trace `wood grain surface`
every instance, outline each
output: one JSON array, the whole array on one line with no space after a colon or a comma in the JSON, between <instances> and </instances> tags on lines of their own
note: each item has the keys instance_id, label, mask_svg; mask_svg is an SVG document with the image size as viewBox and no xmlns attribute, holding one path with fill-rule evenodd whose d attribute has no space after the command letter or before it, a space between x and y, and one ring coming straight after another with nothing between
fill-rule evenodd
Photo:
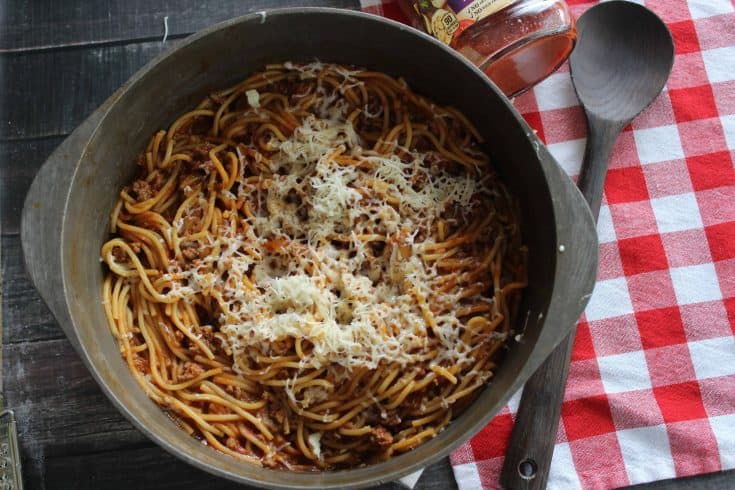
<instances>
[{"instance_id":1,"label":"wood grain surface","mask_svg":"<svg viewBox=\"0 0 735 490\"><path fill-rule=\"evenodd\" d=\"M268 6L311 5L358 8L357 1L273 2L240 0L216 2L186 1L0 2L0 191L0 256L3 346L2 355L3 404L16 410L26 488L177 488L203 485L209 488L232 488L232 483L210 476L172 457L152 443L118 413L91 378L31 284L24 270L18 230L23 199L34 176L47 157L80 122L142 65L186 35L210 24ZM432 489L456 487L447 461L428 469L417 488ZM163 16L169 16L169 41L162 44ZM382 488L399 488L394 483Z\"/></svg>"},{"instance_id":2,"label":"wood grain surface","mask_svg":"<svg viewBox=\"0 0 735 490\"><path fill-rule=\"evenodd\" d=\"M35 0L31 2L23 1L5 1L4 15L0 16L0 53L14 53L70 47L118 43L128 43L132 41L160 41L164 34L164 19L167 18L169 39L186 36L203 28L228 19L267 8L295 6L321 6L357 9L360 4L355 0L222 0L213 1L191 0L120 0L116 1L52 0Z\"/></svg>"},{"instance_id":3,"label":"wood grain surface","mask_svg":"<svg viewBox=\"0 0 735 490\"><path fill-rule=\"evenodd\" d=\"M200 0L34 0L0 0L0 259L3 404L16 410L26 489L106 489L233 488L233 484L205 473L177 460L153 444L123 418L99 390L30 283L23 266L18 229L23 199L38 168L55 147L100 103L142 65L186 35L219 21L263 8L298 4L359 8L358 0L271 1L261 0L223 0L208 2ZM456 489L448 459L427 468L417 486L418 490ZM735 481L731 476L708 488L729 488ZM164 17L168 17L169 41L162 43ZM379 488L399 488L394 483Z\"/></svg>"}]
</instances>

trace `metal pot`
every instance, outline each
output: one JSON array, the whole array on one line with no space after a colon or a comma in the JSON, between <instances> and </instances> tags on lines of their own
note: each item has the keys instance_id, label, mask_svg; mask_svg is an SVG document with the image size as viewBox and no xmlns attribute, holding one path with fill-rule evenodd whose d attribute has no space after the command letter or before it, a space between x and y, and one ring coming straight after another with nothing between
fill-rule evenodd
<instances>
[{"instance_id":1,"label":"metal pot","mask_svg":"<svg viewBox=\"0 0 735 490\"><path fill-rule=\"evenodd\" d=\"M593 289L597 260L597 241L593 219L580 193L510 103L478 69L438 41L398 23L378 17L343 10L298 8L263 12L234 19L193 35L145 66L71 134L49 158L36 177L24 204L21 235L26 265L34 283L100 387L121 412L145 434L169 452L206 471L239 482L278 488L335 488L367 486L394 480L439 459L484 427L564 337L580 315ZM511 190L521 199L524 239L529 248L529 280L516 330L523 334L512 342L493 380L476 401L441 434L410 452L365 468L308 474L267 469L243 463L201 444L176 426L141 390L131 375L106 324L101 298L103 271L98 259L101 246L108 236L109 216L121 188L132 179L135 170L132 162L154 131L165 126L212 90L227 86L270 63L289 60L310 61L314 59L352 64L404 77L415 91L441 103L454 105L473 121L488 141L486 148Z\"/></svg>"}]
</instances>

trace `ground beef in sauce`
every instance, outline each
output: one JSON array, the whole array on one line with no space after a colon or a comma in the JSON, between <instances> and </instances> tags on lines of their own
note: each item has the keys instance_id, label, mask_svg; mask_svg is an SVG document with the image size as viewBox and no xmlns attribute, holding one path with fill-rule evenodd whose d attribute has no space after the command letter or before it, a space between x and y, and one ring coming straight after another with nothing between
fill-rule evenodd
<instances>
[{"instance_id":1,"label":"ground beef in sauce","mask_svg":"<svg viewBox=\"0 0 735 490\"><path fill-rule=\"evenodd\" d=\"M212 414L225 414L229 413L228 409L222 405L214 403L209 403L208 405L208 409L207 413Z\"/></svg>"},{"instance_id":2,"label":"ground beef in sauce","mask_svg":"<svg viewBox=\"0 0 735 490\"><path fill-rule=\"evenodd\" d=\"M383 422L386 426L390 427L394 427L400 425L402 420L398 414L397 410L389 410L385 413L385 417L382 417Z\"/></svg>"},{"instance_id":3,"label":"ground beef in sauce","mask_svg":"<svg viewBox=\"0 0 735 490\"><path fill-rule=\"evenodd\" d=\"M285 412L280 406L272 404L268 404L268 413L273 420L279 425L282 425L285 419Z\"/></svg>"},{"instance_id":4,"label":"ground beef in sauce","mask_svg":"<svg viewBox=\"0 0 735 490\"><path fill-rule=\"evenodd\" d=\"M120 247L113 247L112 252L113 257L115 258L115 262L120 263L125 263L129 262L129 258L127 253Z\"/></svg>"},{"instance_id":5,"label":"ground beef in sauce","mask_svg":"<svg viewBox=\"0 0 735 490\"><path fill-rule=\"evenodd\" d=\"M187 242L181 245L182 255L188 260L192 260L196 258L199 258L199 254L198 245L196 242Z\"/></svg>"},{"instance_id":6,"label":"ground beef in sauce","mask_svg":"<svg viewBox=\"0 0 735 490\"><path fill-rule=\"evenodd\" d=\"M201 225L203 217L203 210L200 208L194 208L189 215L185 216L183 221L183 225L180 231L180 235L189 235L197 232L201 230Z\"/></svg>"},{"instance_id":7,"label":"ground beef in sauce","mask_svg":"<svg viewBox=\"0 0 735 490\"><path fill-rule=\"evenodd\" d=\"M140 253L140 252L142 248L142 243L138 241L132 241L134 242L130 242L129 245L133 251L137 254Z\"/></svg>"},{"instance_id":8,"label":"ground beef in sauce","mask_svg":"<svg viewBox=\"0 0 735 490\"><path fill-rule=\"evenodd\" d=\"M188 381L197 377L204 373L205 371L203 367L200 364L192 362L185 362L183 367L183 371L180 377L180 381Z\"/></svg>"},{"instance_id":9,"label":"ground beef in sauce","mask_svg":"<svg viewBox=\"0 0 735 490\"><path fill-rule=\"evenodd\" d=\"M145 180L139 179L134 182L132 186L132 192L134 196L138 202L142 202L151 199L155 194L153 189L151 185Z\"/></svg>"},{"instance_id":10,"label":"ground beef in sauce","mask_svg":"<svg viewBox=\"0 0 735 490\"><path fill-rule=\"evenodd\" d=\"M393 442L393 435L387 429L382 426L378 426L372 430L370 438L371 442L377 446L381 448L386 448L390 446Z\"/></svg>"},{"instance_id":11,"label":"ground beef in sauce","mask_svg":"<svg viewBox=\"0 0 735 490\"><path fill-rule=\"evenodd\" d=\"M220 350L220 343L214 334L212 326L203 326L196 329L192 329L192 333L214 353L218 353ZM195 355L202 355L204 354L196 343L190 342L188 349L189 352Z\"/></svg>"},{"instance_id":12,"label":"ground beef in sauce","mask_svg":"<svg viewBox=\"0 0 735 490\"><path fill-rule=\"evenodd\" d=\"M204 143L200 144L192 150L192 160L189 164L193 170L200 170L205 173L209 173L214 169L214 165L209 156L209 152L216 146L210 143Z\"/></svg>"},{"instance_id":13,"label":"ground beef in sauce","mask_svg":"<svg viewBox=\"0 0 735 490\"><path fill-rule=\"evenodd\" d=\"M247 452L245 448L240 444L238 440L232 437L228 437L226 441L226 447L231 450L237 452L244 454L248 453Z\"/></svg>"},{"instance_id":14,"label":"ground beef in sauce","mask_svg":"<svg viewBox=\"0 0 735 490\"><path fill-rule=\"evenodd\" d=\"M133 357L133 362L137 370L142 373L146 374L150 372L150 368L148 360L137 355Z\"/></svg>"},{"instance_id":15,"label":"ground beef in sauce","mask_svg":"<svg viewBox=\"0 0 735 490\"><path fill-rule=\"evenodd\" d=\"M227 393L239 400L245 400L246 398L246 391L244 390L240 387L239 386L227 385L225 389Z\"/></svg>"}]
</instances>

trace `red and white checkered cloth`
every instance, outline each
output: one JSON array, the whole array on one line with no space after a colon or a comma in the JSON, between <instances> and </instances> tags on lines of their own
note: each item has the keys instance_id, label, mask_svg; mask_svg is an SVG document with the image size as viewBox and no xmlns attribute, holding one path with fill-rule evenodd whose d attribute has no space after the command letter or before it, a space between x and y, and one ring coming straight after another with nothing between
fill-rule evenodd
<instances>
[{"instance_id":1,"label":"red and white checkered cloth","mask_svg":"<svg viewBox=\"0 0 735 490\"><path fill-rule=\"evenodd\" d=\"M549 489L606 488L735 468L735 168L735 2L731 0L647 0L643 2L667 23L675 40L676 59L667 87L653 105L627 128L618 141L611 160L598 225L600 260L597 285L578 329L549 480ZM571 177L578 175L585 144L585 121L571 84L567 66L515 101L515 105ZM501 468L521 393L478 435L453 453L451 459L460 490L498 488ZM404 21L396 3L387 0L363 0L363 10ZM597 1L567 0L577 17Z\"/></svg>"}]
</instances>

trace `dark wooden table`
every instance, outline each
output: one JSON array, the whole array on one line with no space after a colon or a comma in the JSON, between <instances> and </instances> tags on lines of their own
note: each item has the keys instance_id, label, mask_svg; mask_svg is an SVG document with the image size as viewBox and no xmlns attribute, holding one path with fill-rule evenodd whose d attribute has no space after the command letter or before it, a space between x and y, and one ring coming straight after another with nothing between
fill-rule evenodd
<instances>
[{"instance_id":1,"label":"dark wooden table","mask_svg":"<svg viewBox=\"0 0 735 490\"><path fill-rule=\"evenodd\" d=\"M142 65L186 35L217 22L261 8L299 4L359 8L359 0L270 1L262 0L96 0L41 0L25 1L0 0L0 283L2 346L2 406L15 409L18 420L25 488L123 489L202 487L210 489L229 488L235 485L183 464L150 442L117 412L92 380L24 273L19 236L19 222L24 196L38 168L55 147L92 111ZM417 486L418 490L457 488L447 459L426 469ZM714 475L690 481L656 483L657 488L697 484L703 488L727 488L735 485L732 473ZM164 20L169 24L167 42L163 44ZM381 488L399 488L394 483Z\"/></svg>"},{"instance_id":2,"label":"dark wooden table","mask_svg":"<svg viewBox=\"0 0 735 490\"><path fill-rule=\"evenodd\" d=\"M268 7L294 5L319 5L359 9L359 0L273 1L249 0L223 0L208 2L201 0L63 0L35 0L31 2L0 0L0 205L2 305L3 348L2 353L3 405L14 409L18 420L24 478L27 488L123 489L200 487L207 488L229 488L235 485L186 465L153 444L120 415L95 384L25 275L19 237L19 222L24 196L38 168L58 144L90 113L141 66L186 35L223 20ZM417 488L444 489L456 487L448 460L427 469ZM164 18L168 26L167 42L163 44Z\"/></svg>"}]
</instances>

